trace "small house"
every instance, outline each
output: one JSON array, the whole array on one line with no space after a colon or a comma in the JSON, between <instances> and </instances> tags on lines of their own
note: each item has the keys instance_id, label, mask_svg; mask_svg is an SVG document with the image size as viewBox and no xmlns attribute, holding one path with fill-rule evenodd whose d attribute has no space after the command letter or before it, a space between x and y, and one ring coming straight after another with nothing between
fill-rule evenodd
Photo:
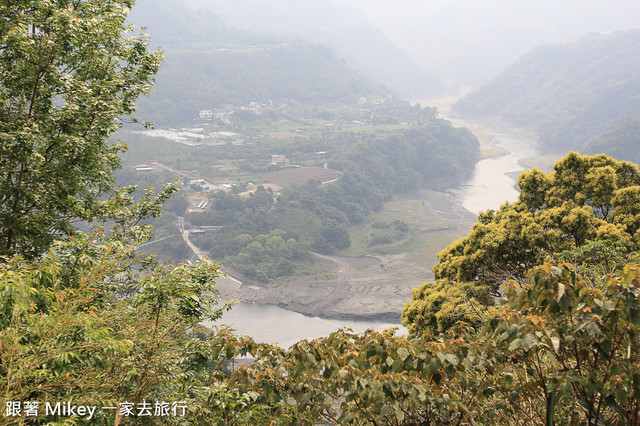
<instances>
[{"instance_id":1,"label":"small house","mask_svg":"<svg viewBox=\"0 0 640 426\"><path fill-rule=\"evenodd\" d=\"M286 159L284 155L272 155L271 158L271 165L274 165L280 168L290 167L290 160Z\"/></svg>"}]
</instances>

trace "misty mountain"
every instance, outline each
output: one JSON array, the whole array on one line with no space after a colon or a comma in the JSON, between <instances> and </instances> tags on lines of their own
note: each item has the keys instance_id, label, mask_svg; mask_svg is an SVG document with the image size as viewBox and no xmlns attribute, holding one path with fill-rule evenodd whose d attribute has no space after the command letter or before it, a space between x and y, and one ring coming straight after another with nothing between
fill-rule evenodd
<instances>
[{"instance_id":1,"label":"misty mountain","mask_svg":"<svg viewBox=\"0 0 640 426\"><path fill-rule=\"evenodd\" d=\"M360 0L341 0L359 4L370 15L373 22L381 28L419 63L465 85L481 85L537 45L574 42L591 32L607 33L617 30L629 30L639 27L640 3L626 0L612 0L604 2L597 0L522 0L507 2L500 0L486 0L482 1L464 0L432 1L416 7L411 0L398 0L383 7ZM404 22L411 8L417 9L408 22Z\"/></svg>"},{"instance_id":2,"label":"misty mountain","mask_svg":"<svg viewBox=\"0 0 640 426\"><path fill-rule=\"evenodd\" d=\"M636 30L605 35L590 35L573 44L544 46L537 48L506 69L487 84L471 93L454 105L454 110L464 115L493 115L535 129L546 147L562 150L575 149L590 151L585 144L599 135L640 117L640 31ZM592 148L600 145L593 143Z\"/></svg>"},{"instance_id":3,"label":"misty mountain","mask_svg":"<svg viewBox=\"0 0 640 426\"><path fill-rule=\"evenodd\" d=\"M224 104L243 105L253 101L261 102L291 100L302 102L314 102L355 100L362 96L391 96L389 91L350 68L326 46L314 45L282 36L241 29L227 24L213 13L192 10L179 0L140 0L130 20L145 28L155 46L161 46L165 53L165 62L157 76L153 95L139 102L141 109L138 115L159 125L176 125L191 122L201 109L211 109Z\"/></svg>"},{"instance_id":4,"label":"misty mountain","mask_svg":"<svg viewBox=\"0 0 640 426\"><path fill-rule=\"evenodd\" d=\"M640 134L640 118L629 119L603 134L593 137L584 147L584 152L592 154L595 153L605 153L616 158L619 158L636 163L640 163L640 152L639 148Z\"/></svg>"},{"instance_id":5,"label":"misty mountain","mask_svg":"<svg viewBox=\"0 0 640 426\"><path fill-rule=\"evenodd\" d=\"M395 44L380 30L372 25L360 10L346 6L336 6L328 0L301 1L297 0L187 0L189 5L213 11L229 23L243 28L290 36L295 35L308 42L328 45L350 66L362 73L372 80L385 85L404 98L414 99L443 91L441 77L436 73L423 68Z\"/></svg>"}]
</instances>

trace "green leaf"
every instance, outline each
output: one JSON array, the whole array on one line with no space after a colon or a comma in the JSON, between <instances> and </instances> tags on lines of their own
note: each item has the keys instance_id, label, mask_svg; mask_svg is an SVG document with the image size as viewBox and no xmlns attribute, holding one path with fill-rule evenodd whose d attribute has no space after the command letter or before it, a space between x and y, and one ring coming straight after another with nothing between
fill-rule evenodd
<instances>
[{"instance_id":1,"label":"green leaf","mask_svg":"<svg viewBox=\"0 0 640 426\"><path fill-rule=\"evenodd\" d=\"M405 361L406 358L410 355L409 351L405 348L404 347L400 347L397 351L399 358L401 361Z\"/></svg>"},{"instance_id":2,"label":"green leaf","mask_svg":"<svg viewBox=\"0 0 640 426\"><path fill-rule=\"evenodd\" d=\"M401 373L403 370L404 372L404 364L402 361L398 360L397 360L393 363L392 367L392 371L395 373Z\"/></svg>"}]
</instances>

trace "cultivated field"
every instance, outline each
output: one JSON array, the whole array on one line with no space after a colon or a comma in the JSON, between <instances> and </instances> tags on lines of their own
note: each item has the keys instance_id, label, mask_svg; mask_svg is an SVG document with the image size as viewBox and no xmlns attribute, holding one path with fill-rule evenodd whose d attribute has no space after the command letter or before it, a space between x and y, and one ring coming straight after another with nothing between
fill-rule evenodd
<instances>
[{"instance_id":1,"label":"cultivated field","mask_svg":"<svg viewBox=\"0 0 640 426\"><path fill-rule=\"evenodd\" d=\"M340 172L331 169L327 169L320 167L300 167L298 168L287 168L273 172L265 173L258 175L262 178L281 187L293 184L303 184L309 180L313 179L318 180L321 182L326 182L339 178Z\"/></svg>"}]
</instances>

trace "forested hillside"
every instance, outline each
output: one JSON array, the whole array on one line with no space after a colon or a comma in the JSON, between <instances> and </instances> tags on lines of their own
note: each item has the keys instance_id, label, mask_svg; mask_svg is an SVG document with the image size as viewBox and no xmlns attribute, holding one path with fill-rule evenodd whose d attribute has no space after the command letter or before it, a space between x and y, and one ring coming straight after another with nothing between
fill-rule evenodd
<instances>
[{"instance_id":1,"label":"forested hillside","mask_svg":"<svg viewBox=\"0 0 640 426\"><path fill-rule=\"evenodd\" d=\"M640 135L640 118L629 118L617 126L606 132L590 139L584 147L585 152L595 153L600 152L604 152L615 157L627 159L636 163L640 163L639 137Z\"/></svg>"},{"instance_id":2,"label":"forested hillside","mask_svg":"<svg viewBox=\"0 0 640 426\"><path fill-rule=\"evenodd\" d=\"M391 95L387 89L366 79L363 75L350 68L327 47L305 43L291 38L259 33L227 25L211 13L192 10L180 0L165 0L158 2L146 0L139 3L132 18L150 34L155 45L162 46L166 61L157 76L153 95L140 101L140 116L160 126L190 124L202 109L211 109L224 104L243 105L253 101L262 102L292 100L302 102L353 101L362 96Z\"/></svg>"},{"instance_id":3,"label":"forested hillside","mask_svg":"<svg viewBox=\"0 0 640 426\"><path fill-rule=\"evenodd\" d=\"M640 67L640 30L602 35L591 35L574 44L545 46L535 49L498 75L486 85L473 92L454 105L455 110L464 115L483 115L498 116L515 123L533 128L539 133L541 141L545 146L561 152L568 149L577 149L587 152L603 152L627 159L635 159L636 153L616 143L606 146L595 141L588 145L590 140L616 128L630 137L637 127L630 120L640 117L640 78L636 72Z\"/></svg>"},{"instance_id":4,"label":"forested hillside","mask_svg":"<svg viewBox=\"0 0 640 426\"><path fill-rule=\"evenodd\" d=\"M384 33L370 23L360 10L326 0L300 2L296 0L280 0L267 2L259 0L185 0L189 5L214 12L231 24L258 31L295 37L310 43L318 43L329 46L345 63L375 82L384 84L404 99L412 100L442 92L444 88L442 77L428 66L423 68L405 52L391 41Z\"/></svg>"},{"instance_id":5,"label":"forested hillside","mask_svg":"<svg viewBox=\"0 0 640 426\"><path fill-rule=\"evenodd\" d=\"M317 181L310 181L302 185L285 187L277 197L272 191L260 188L249 197L218 194L210 211L190 217L190 223L200 226L223 226L224 230L194 238L194 242L216 259L257 281L266 282L304 271L311 258L309 250L326 254L333 254L350 246L349 230L352 225L360 223L370 214L378 210L395 194L445 181L450 185L467 175L466 171L472 168L478 156L477 140L465 129L455 129L442 120L432 117L427 125L402 132L375 136L366 134L347 139L347 149L328 163L343 174L333 185L322 185ZM371 245L395 242L408 234L410 228L403 222L384 225L398 232L389 232Z\"/></svg>"}]
</instances>

